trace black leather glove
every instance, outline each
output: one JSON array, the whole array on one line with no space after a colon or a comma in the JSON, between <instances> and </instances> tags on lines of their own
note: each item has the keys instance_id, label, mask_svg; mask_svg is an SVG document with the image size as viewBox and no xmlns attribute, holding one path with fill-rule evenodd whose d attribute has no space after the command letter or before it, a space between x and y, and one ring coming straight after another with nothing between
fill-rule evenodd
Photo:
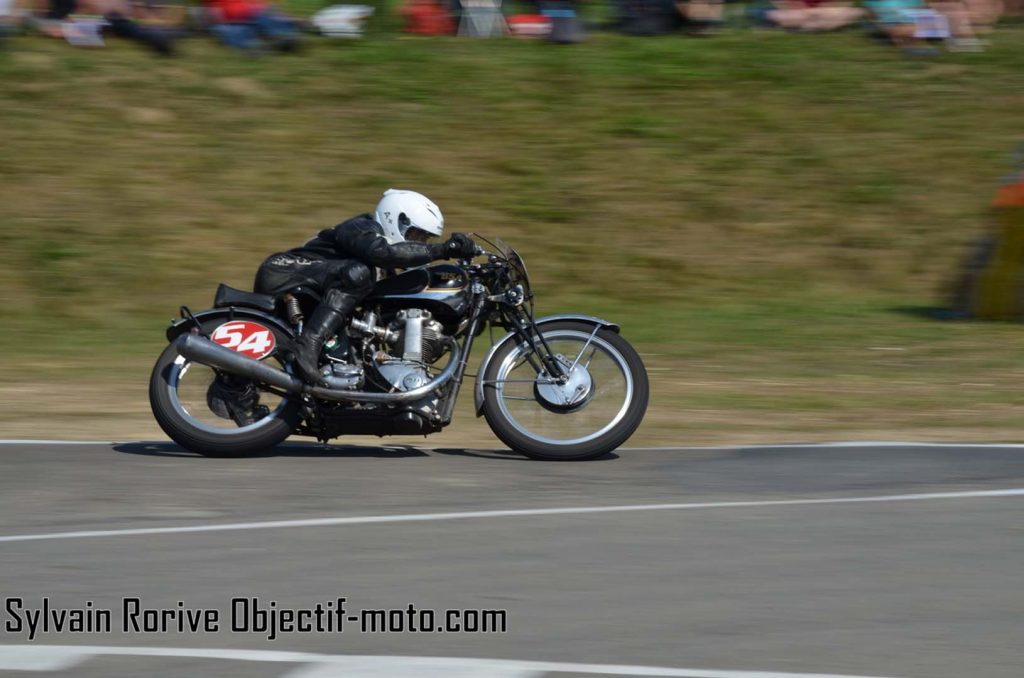
<instances>
[{"instance_id":1,"label":"black leather glove","mask_svg":"<svg viewBox=\"0 0 1024 678\"><path fill-rule=\"evenodd\" d=\"M446 242L441 245L443 249L443 257L450 259L468 259L476 256L477 248L472 239L462 233L454 233Z\"/></svg>"}]
</instances>

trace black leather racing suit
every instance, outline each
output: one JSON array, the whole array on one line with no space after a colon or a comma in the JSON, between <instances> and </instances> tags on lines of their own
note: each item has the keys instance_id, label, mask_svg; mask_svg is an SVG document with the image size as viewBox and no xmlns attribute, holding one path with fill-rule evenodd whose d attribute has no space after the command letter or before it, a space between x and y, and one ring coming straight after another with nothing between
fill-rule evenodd
<instances>
[{"instance_id":1,"label":"black leather racing suit","mask_svg":"<svg viewBox=\"0 0 1024 678\"><path fill-rule=\"evenodd\" d=\"M300 247L270 256L258 269L254 285L254 291L277 296L301 286L308 286L323 294L322 301L310 316L304 330L295 343L294 364L301 376L309 383L321 381L318 358L323 342L340 328L359 302L371 291L376 277L375 268L406 268L422 265L448 256L445 245L405 241L393 244L387 241L379 224L368 213L348 220L330 229L326 229Z\"/></svg>"},{"instance_id":2,"label":"black leather racing suit","mask_svg":"<svg viewBox=\"0 0 1024 678\"><path fill-rule=\"evenodd\" d=\"M253 291L278 296L299 286L307 286L326 296L329 290L336 289L352 294L358 302L369 292L376 277L376 268L391 269L419 266L446 257L443 245L407 241L391 244L385 239L380 225L368 213L352 218L332 228L322 230L312 239L301 246L269 256L258 269Z\"/></svg>"}]
</instances>

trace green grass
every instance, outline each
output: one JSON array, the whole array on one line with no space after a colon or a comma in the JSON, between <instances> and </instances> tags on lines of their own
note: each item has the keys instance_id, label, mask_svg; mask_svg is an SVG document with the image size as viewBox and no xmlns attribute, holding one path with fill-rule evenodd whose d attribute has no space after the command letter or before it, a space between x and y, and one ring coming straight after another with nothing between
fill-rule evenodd
<instances>
[{"instance_id":1,"label":"green grass","mask_svg":"<svg viewBox=\"0 0 1024 678\"><path fill-rule=\"evenodd\" d=\"M250 60L202 39L183 43L180 59L158 60L125 42L88 52L38 38L16 38L0 54L0 282L6 298L0 306L0 377L9 383L58 378L70 385L105 379L145 382L145 367L161 349L163 327L181 303L204 308L220 280L245 288L265 254L303 242L317 230L372 207L383 188L414 187L440 203L451 229L497 235L519 247L530 266L541 312L576 311L609 316L650 358L659 407L757 421L766 413L807 415L775 426L780 431L871 430L873 412L891 429L932 421L1007 424L1018 414L1021 328L1011 324L942 323L906 309L941 305L969 244L989 224L988 203L1019 139L1024 27L997 30L988 51L913 61L854 32L823 36L732 30L712 39L628 38L599 34L573 48L511 40L410 39L376 32L364 41L314 41L303 56ZM959 420L954 413L973 404L991 409Z\"/></svg>"}]
</instances>

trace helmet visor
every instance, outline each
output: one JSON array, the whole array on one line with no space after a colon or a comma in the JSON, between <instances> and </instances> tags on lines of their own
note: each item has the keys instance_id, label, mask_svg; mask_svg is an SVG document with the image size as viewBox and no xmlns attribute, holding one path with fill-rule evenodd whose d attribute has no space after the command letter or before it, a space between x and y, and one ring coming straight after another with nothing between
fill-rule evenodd
<instances>
[{"instance_id":1,"label":"helmet visor","mask_svg":"<svg viewBox=\"0 0 1024 678\"><path fill-rule=\"evenodd\" d=\"M404 237L407 241L426 242L433 235L425 231L415 227L410 226L405 232Z\"/></svg>"}]
</instances>

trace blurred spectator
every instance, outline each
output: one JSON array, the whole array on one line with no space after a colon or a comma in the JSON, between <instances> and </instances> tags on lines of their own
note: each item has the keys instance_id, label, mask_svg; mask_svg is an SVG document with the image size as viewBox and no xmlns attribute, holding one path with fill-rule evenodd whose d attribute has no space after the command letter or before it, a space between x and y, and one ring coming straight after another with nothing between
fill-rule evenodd
<instances>
[{"instance_id":1,"label":"blurred spectator","mask_svg":"<svg viewBox=\"0 0 1024 678\"><path fill-rule=\"evenodd\" d=\"M1003 0L963 0L969 14L972 25L976 33L991 31L994 25L1003 13L1005 8Z\"/></svg>"},{"instance_id":2,"label":"blurred spectator","mask_svg":"<svg viewBox=\"0 0 1024 678\"><path fill-rule=\"evenodd\" d=\"M0 0L0 39L9 34L13 33L17 22L15 13L14 0Z\"/></svg>"},{"instance_id":3,"label":"blurred spectator","mask_svg":"<svg viewBox=\"0 0 1024 678\"><path fill-rule=\"evenodd\" d=\"M403 30L409 33L421 35L453 35L456 30L456 24L447 4L439 0L410 0L400 7L399 12L404 20Z\"/></svg>"},{"instance_id":4,"label":"blurred spectator","mask_svg":"<svg viewBox=\"0 0 1024 678\"><path fill-rule=\"evenodd\" d=\"M532 14L514 14L509 17L507 21L511 36L521 38L544 38L549 36L551 32L552 20L548 17L538 13Z\"/></svg>"},{"instance_id":5,"label":"blurred spectator","mask_svg":"<svg viewBox=\"0 0 1024 678\"><path fill-rule=\"evenodd\" d=\"M185 5L186 0L131 0L134 10L132 18L146 26L162 26L175 35L180 35L187 32L189 6Z\"/></svg>"},{"instance_id":6,"label":"blurred spectator","mask_svg":"<svg viewBox=\"0 0 1024 678\"><path fill-rule=\"evenodd\" d=\"M508 32L502 9L502 0L458 0L460 7L460 17L457 32L459 36L483 38L499 37L504 35Z\"/></svg>"},{"instance_id":7,"label":"blurred spectator","mask_svg":"<svg viewBox=\"0 0 1024 678\"><path fill-rule=\"evenodd\" d=\"M375 7L368 5L339 5L330 6L319 11L309 18L311 25L323 35L329 37L358 38L362 36L366 22L375 12Z\"/></svg>"},{"instance_id":8,"label":"blurred spectator","mask_svg":"<svg viewBox=\"0 0 1024 678\"><path fill-rule=\"evenodd\" d=\"M633 35L656 35L670 32L679 28L682 23L682 16L671 0L611 0L612 26L623 32Z\"/></svg>"},{"instance_id":9,"label":"blurred spectator","mask_svg":"<svg viewBox=\"0 0 1024 678\"><path fill-rule=\"evenodd\" d=\"M724 0L610 0L613 26L621 31L635 35L654 35L672 32L681 29L692 35L709 35L718 31L724 21Z\"/></svg>"},{"instance_id":10,"label":"blurred spectator","mask_svg":"<svg viewBox=\"0 0 1024 678\"><path fill-rule=\"evenodd\" d=\"M684 28L690 33L696 35L709 35L717 32L723 23L724 11L724 0L676 0L675 5L678 12L685 20Z\"/></svg>"},{"instance_id":11,"label":"blurred spectator","mask_svg":"<svg viewBox=\"0 0 1024 678\"><path fill-rule=\"evenodd\" d=\"M551 29L547 36L551 41L561 44L570 44L582 42L585 36L583 25L576 12L573 0L543 0L540 2L541 14L551 21Z\"/></svg>"},{"instance_id":12,"label":"blurred spectator","mask_svg":"<svg viewBox=\"0 0 1024 678\"><path fill-rule=\"evenodd\" d=\"M980 51L985 44L976 37L970 13L966 3L960 0L931 0L930 7L944 16L948 22L951 35L947 44L949 49L955 51Z\"/></svg>"},{"instance_id":13,"label":"blurred spectator","mask_svg":"<svg viewBox=\"0 0 1024 678\"><path fill-rule=\"evenodd\" d=\"M987 43L976 36L991 31L1005 7L1001 0L940 0L931 4L948 18L953 37L948 48L955 50L979 50Z\"/></svg>"},{"instance_id":14,"label":"blurred spectator","mask_svg":"<svg viewBox=\"0 0 1024 678\"><path fill-rule=\"evenodd\" d=\"M865 4L872 11L878 30L895 45L903 48L910 54L932 54L937 51L932 44L946 40L948 48L955 51L977 51L983 48L983 44L975 35L970 11L962 0L935 0L927 5L919 0L866 0Z\"/></svg>"},{"instance_id":15,"label":"blurred spectator","mask_svg":"<svg viewBox=\"0 0 1024 678\"><path fill-rule=\"evenodd\" d=\"M43 6L42 13L30 17L29 23L34 26L44 35L64 39L72 45L94 47L103 45L103 33L109 32L117 36L137 41L161 55L170 56L173 52L174 33L163 29L140 25L135 19L136 7L123 0L48 0Z\"/></svg>"},{"instance_id":16,"label":"blurred spectator","mask_svg":"<svg viewBox=\"0 0 1024 678\"><path fill-rule=\"evenodd\" d=\"M837 30L855 23L867 16L867 10L854 6L853 2L818 0L777 0L770 6L757 9L757 17L762 23L793 31L808 32L820 32Z\"/></svg>"},{"instance_id":17,"label":"blurred spectator","mask_svg":"<svg viewBox=\"0 0 1024 678\"><path fill-rule=\"evenodd\" d=\"M261 0L203 0L208 11L207 19L210 32L226 45L244 50L252 54L261 54L267 46L279 51L294 52L300 47L299 32L297 22L283 14Z\"/></svg>"},{"instance_id":18,"label":"blurred spectator","mask_svg":"<svg viewBox=\"0 0 1024 678\"><path fill-rule=\"evenodd\" d=\"M917 34L917 20L913 11L924 9L924 4L919 0L865 0L864 4L871 13L875 27L881 36L889 40L893 45L908 50L915 50L920 53L927 51L932 51Z\"/></svg>"}]
</instances>

